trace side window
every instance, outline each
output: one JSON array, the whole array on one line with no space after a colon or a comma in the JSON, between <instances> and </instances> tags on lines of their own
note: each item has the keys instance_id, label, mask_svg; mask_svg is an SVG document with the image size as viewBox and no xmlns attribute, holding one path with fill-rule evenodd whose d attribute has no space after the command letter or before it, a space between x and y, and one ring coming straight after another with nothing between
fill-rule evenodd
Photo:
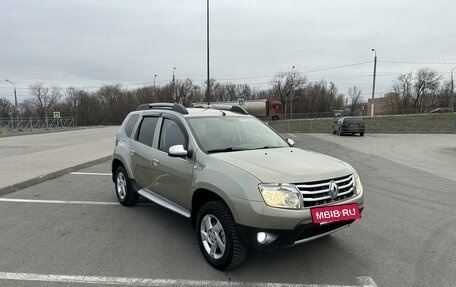
<instances>
[{"instance_id":1,"label":"side window","mask_svg":"<svg viewBox=\"0 0 456 287\"><path fill-rule=\"evenodd\" d=\"M138 114L134 114L136 115L132 115L128 120L125 126L125 132L128 137L130 137L134 127L136 123L139 116Z\"/></svg>"},{"instance_id":2,"label":"side window","mask_svg":"<svg viewBox=\"0 0 456 287\"><path fill-rule=\"evenodd\" d=\"M154 135L156 126L158 121L158 117L144 117L142 121L140 126L139 131L137 138L137 141L141 142L141 143L151 147L152 145Z\"/></svg>"},{"instance_id":3,"label":"side window","mask_svg":"<svg viewBox=\"0 0 456 287\"><path fill-rule=\"evenodd\" d=\"M170 147L174 145L183 145L185 148L187 144L186 141L186 135L180 127L175 121L165 118L163 122L162 129L161 129L159 145L159 150L166 152L168 152Z\"/></svg>"}]
</instances>

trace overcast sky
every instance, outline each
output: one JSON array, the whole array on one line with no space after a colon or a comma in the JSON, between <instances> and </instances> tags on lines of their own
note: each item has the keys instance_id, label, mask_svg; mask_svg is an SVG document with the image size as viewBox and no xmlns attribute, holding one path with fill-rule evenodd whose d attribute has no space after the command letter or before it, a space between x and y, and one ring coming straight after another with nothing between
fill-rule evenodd
<instances>
[{"instance_id":1,"label":"overcast sky","mask_svg":"<svg viewBox=\"0 0 456 287\"><path fill-rule=\"evenodd\" d=\"M380 96L390 88L392 80L399 74L414 71L421 67L432 67L449 80L451 68L456 67L456 0L419 1L415 0L235 0L210 0L210 21L211 77L222 82L248 83L257 88L267 88L270 77L280 71L290 71L293 65L311 81L322 80L333 81L341 92L346 93L349 86L358 85L365 98L370 97L372 87L373 55L372 48L376 48L378 59L376 97ZM206 0L126 0L122 1L80 0L0 0L0 96L13 100L12 86L2 79L7 78L16 83L20 102L29 94L28 85L40 81L49 85L72 86L91 89L107 84L117 84L130 88L153 84L153 78L157 73L157 86L171 81L174 66L177 79L191 78L199 85L206 77ZM380 61L432 63L428 64L393 63ZM358 65L321 71L316 70L351 65Z\"/></svg>"}]
</instances>

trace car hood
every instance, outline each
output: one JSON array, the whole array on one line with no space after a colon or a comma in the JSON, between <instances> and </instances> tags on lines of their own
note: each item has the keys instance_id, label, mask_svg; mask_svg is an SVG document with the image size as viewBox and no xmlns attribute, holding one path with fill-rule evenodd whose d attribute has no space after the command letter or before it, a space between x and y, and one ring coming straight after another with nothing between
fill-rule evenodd
<instances>
[{"instance_id":1,"label":"car hood","mask_svg":"<svg viewBox=\"0 0 456 287\"><path fill-rule=\"evenodd\" d=\"M213 157L235 166L249 173L265 183L295 183L308 182L329 179L347 175L354 172L354 169L349 165L337 159L321 154L296 148L274 148L272 149L250 150L233 152L217 153L211 154Z\"/></svg>"}]
</instances>

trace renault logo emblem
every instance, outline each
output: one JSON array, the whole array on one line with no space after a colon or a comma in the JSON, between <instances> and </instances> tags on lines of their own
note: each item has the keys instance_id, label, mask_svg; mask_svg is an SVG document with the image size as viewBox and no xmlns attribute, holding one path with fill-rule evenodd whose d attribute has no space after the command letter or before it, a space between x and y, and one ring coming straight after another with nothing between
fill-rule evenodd
<instances>
[{"instance_id":1,"label":"renault logo emblem","mask_svg":"<svg viewBox=\"0 0 456 287\"><path fill-rule=\"evenodd\" d=\"M339 192L339 188L335 181L331 180L333 181L330 181L329 186L329 192L333 200L337 198Z\"/></svg>"}]
</instances>

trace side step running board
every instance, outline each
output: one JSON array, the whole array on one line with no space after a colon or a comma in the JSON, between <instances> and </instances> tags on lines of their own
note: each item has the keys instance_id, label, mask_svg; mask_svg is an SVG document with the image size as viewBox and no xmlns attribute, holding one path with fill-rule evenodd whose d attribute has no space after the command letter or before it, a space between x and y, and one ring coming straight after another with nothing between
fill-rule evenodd
<instances>
[{"instance_id":1,"label":"side step running board","mask_svg":"<svg viewBox=\"0 0 456 287\"><path fill-rule=\"evenodd\" d=\"M137 193L149 200L161 206L177 213L187 218L190 218L191 216L190 212L182 208L177 206L165 199L148 190L144 189L140 189Z\"/></svg>"}]
</instances>

